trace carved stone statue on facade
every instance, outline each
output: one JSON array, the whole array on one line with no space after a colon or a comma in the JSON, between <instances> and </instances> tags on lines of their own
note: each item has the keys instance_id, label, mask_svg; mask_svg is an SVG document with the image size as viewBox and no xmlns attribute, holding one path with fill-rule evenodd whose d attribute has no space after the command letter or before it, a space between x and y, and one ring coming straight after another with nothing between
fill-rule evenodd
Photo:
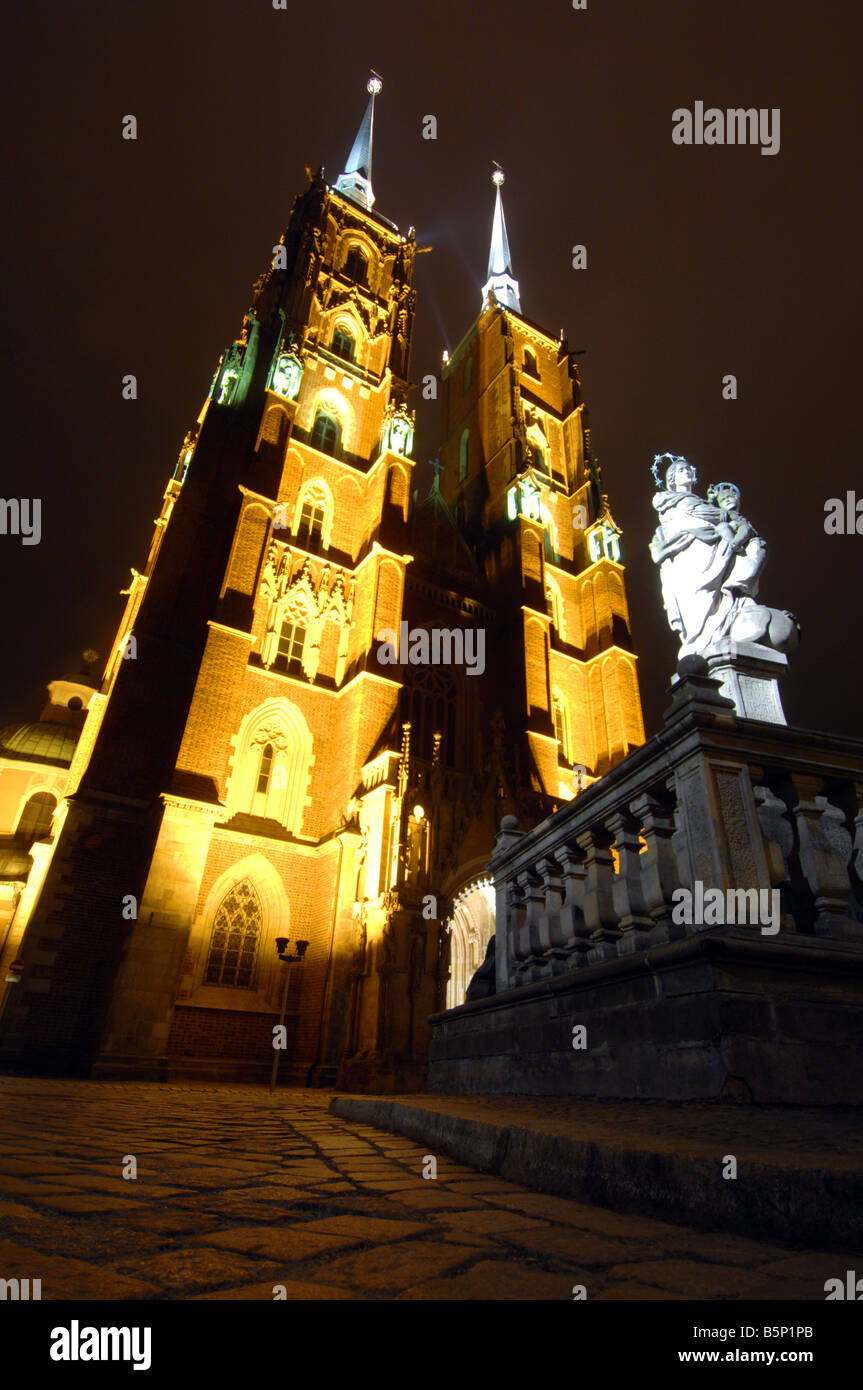
<instances>
[{"instance_id":1,"label":"carved stone statue on facade","mask_svg":"<svg viewBox=\"0 0 863 1390\"><path fill-rule=\"evenodd\" d=\"M670 626L679 638L678 664L692 657L704 662L708 674L719 681L721 694L732 701L740 717L785 724L777 680L787 668L786 654L797 645L801 629L795 615L757 602L760 579L768 547L740 511L740 490L734 483L722 482L709 487L706 501L695 494L696 469L684 458L668 454L656 457L652 470L657 487L653 502L660 520L650 544L650 553L660 572L663 600Z\"/></svg>"},{"instance_id":2,"label":"carved stone statue on facade","mask_svg":"<svg viewBox=\"0 0 863 1390\"><path fill-rule=\"evenodd\" d=\"M679 659L703 653L730 643L757 643L783 653L793 649L799 639L799 625L793 614L757 603L756 598L768 548L739 510L740 490L732 483L720 483L709 489L706 501L694 494L695 470L683 457L664 455L655 460L654 473L658 486L653 501L660 522L650 544L650 554L660 569L663 600L670 626L680 639ZM665 465L664 487L656 469Z\"/></svg>"}]
</instances>

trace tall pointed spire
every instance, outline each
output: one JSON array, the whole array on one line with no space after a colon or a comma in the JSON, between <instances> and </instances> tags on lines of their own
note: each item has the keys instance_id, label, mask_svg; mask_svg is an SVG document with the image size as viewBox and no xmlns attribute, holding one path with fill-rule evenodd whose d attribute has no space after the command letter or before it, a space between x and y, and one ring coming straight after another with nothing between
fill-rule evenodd
<instances>
[{"instance_id":1,"label":"tall pointed spire","mask_svg":"<svg viewBox=\"0 0 863 1390\"><path fill-rule=\"evenodd\" d=\"M518 281L513 278L510 252L501 195L501 187L504 181L503 169L496 162L492 180L496 187L496 198L486 284L483 288L483 305L487 301L492 290L498 302L521 313Z\"/></svg>"},{"instance_id":2,"label":"tall pointed spire","mask_svg":"<svg viewBox=\"0 0 863 1390\"><path fill-rule=\"evenodd\" d=\"M366 87L370 95L365 114L352 147L345 170L336 181L335 188L370 212L375 201L371 181L371 172L374 108L375 98L382 88L382 80L373 70Z\"/></svg>"}]
</instances>

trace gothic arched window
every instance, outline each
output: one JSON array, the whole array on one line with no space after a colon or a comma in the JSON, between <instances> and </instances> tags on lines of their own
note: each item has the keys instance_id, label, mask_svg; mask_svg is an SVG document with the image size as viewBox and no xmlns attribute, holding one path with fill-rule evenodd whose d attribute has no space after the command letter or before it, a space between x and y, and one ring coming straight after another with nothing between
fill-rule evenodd
<instances>
[{"instance_id":1,"label":"gothic arched window","mask_svg":"<svg viewBox=\"0 0 863 1390\"><path fill-rule=\"evenodd\" d=\"M470 431L466 428L463 432L460 440L458 481L461 482L467 478L469 463L470 437Z\"/></svg>"},{"instance_id":2,"label":"gothic arched window","mask_svg":"<svg viewBox=\"0 0 863 1390\"><path fill-rule=\"evenodd\" d=\"M457 697L456 684L452 669L433 667L411 668L405 671L405 684L402 689L400 723L409 720L412 726L411 745L412 756L420 760L432 762L435 732L441 733L440 759L444 766L455 767L458 752Z\"/></svg>"},{"instance_id":3,"label":"gothic arched window","mask_svg":"<svg viewBox=\"0 0 863 1390\"><path fill-rule=\"evenodd\" d=\"M569 757L565 710L563 700L559 692L554 690L552 697L552 711L555 737L565 760Z\"/></svg>"},{"instance_id":4,"label":"gothic arched window","mask_svg":"<svg viewBox=\"0 0 863 1390\"><path fill-rule=\"evenodd\" d=\"M333 353L349 361L354 361L356 344L354 336L344 327L336 327L333 336L331 346Z\"/></svg>"},{"instance_id":5,"label":"gothic arched window","mask_svg":"<svg viewBox=\"0 0 863 1390\"><path fill-rule=\"evenodd\" d=\"M524 349L523 372L539 380L540 373L538 369L536 356L533 350L526 346Z\"/></svg>"},{"instance_id":6,"label":"gothic arched window","mask_svg":"<svg viewBox=\"0 0 863 1390\"><path fill-rule=\"evenodd\" d=\"M326 513L324 506L312 498L305 498L302 505L297 535L298 542L311 550L317 549L321 540Z\"/></svg>"},{"instance_id":7,"label":"gothic arched window","mask_svg":"<svg viewBox=\"0 0 863 1390\"><path fill-rule=\"evenodd\" d=\"M29 847L37 840L44 838L50 831L52 817L56 804L56 798L48 792L40 792L29 798L21 813L15 833L17 838Z\"/></svg>"},{"instance_id":8,"label":"gothic arched window","mask_svg":"<svg viewBox=\"0 0 863 1390\"><path fill-rule=\"evenodd\" d=\"M359 285L366 285L368 272L368 259L358 245L352 245L349 250L344 265L344 272L347 277Z\"/></svg>"},{"instance_id":9,"label":"gothic arched window","mask_svg":"<svg viewBox=\"0 0 863 1390\"><path fill-rule=\"evenodd\" d=\"M262 749L256 788L256 793L266 795L269 785L274 753L272 744L268 744Z\"/></svg>"},{"instance_id":10,"label":"gothic arched window","mask_svg":"<svg viewBox=\"0 0 863 1390\"><path fill-rule=\"evenodd\" d=\"M546 597L547 611L554 627L562 638L563 632L561 598L559 590L551 581L546 580Z\"/></svg>"},{"instance_id":11,"label":"gothic arched window","mask_svg":"<svg viewBox=\"0 0 863 1390\"><path fill-rule=\"evenodd\" d=\"M254 983L256 955L262 928L262 910L257 894L248 880L243 880L232 888L220 905L213 926L205 974L205 983L252 989Z\"/></svg>"},{"instance_id":12,"label":"gothic arched window","mask_svg":"<svg viewBox=\"0 0 863 1390\"><path fill-rule=\"evenodd\" d=\"M289 616L282 623L279 637L277 653L273 663L274 669L298 674L302 672L302 661L307 631L306 626Z\"/></svg>"},{"instance_id":13,"label":"gothic arched window","mask_svg":"<svg viewBox=\"0 0 863 1390\"><path fill-rule=\"evenodd\" d=\"M335 456L339 449L341 441L341 426L334 416L323 410L318 410L315 418L311 436L311 445L320 451Z\"/></svg>"}]
</instances>

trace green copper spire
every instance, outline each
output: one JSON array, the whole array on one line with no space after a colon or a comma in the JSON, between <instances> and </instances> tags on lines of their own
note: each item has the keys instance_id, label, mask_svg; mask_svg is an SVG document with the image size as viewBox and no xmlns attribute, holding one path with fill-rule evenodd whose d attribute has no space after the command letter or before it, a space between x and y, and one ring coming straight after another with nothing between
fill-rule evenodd
<instances>
[{"instance_id":1,"label":"green copper spire","mask_svg":"<svg viewBox=\"0 0 863 1390\"><path fill-rule=\"evenodd\" d=\"M511 259L501 195L501 187L504 181L504 172L496 162L492 180L496 187L496 198L486 284L483 288L483 305L487 301L492 290L498 302L521 313L518 281L513 278Z\"/></svg>"},{"instance_id":2,"label":"green copper spire","mask_svg":"<svg viewBox=\"0 0 863 1390\"><path fill-rule=\"evenodd\" d=\"M345 170L336 181L334 188L370 212L375 201L371 181L373 126L375 98L382 88L382 80L373 71L366 87L370 95L367 108L350 153Z\"/></svg>"}]
</instances>

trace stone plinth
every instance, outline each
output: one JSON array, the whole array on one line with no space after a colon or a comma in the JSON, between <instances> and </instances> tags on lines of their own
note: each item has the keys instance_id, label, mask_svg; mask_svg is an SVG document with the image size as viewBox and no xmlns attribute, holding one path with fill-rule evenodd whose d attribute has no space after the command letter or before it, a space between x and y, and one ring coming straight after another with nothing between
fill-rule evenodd
<instances>
[{"instance_id":1,"label":"stone plinth","mask_svg":"<svg viewBox=\"0 0 863 1390\"><path fill-rule=\"evenodd\" d=\"M779 680L787 673L788 657L759 643L732 643L709 650L702 655L709 675L720 682L720 693L734 703L738 717L778 724L787 724L780 697Z\"/></svg>"},{"instance_id":2,"label":"stone plinth","mask_svg":"<svg viewBox=\"0 0 863 1390\"><path fill-rule=\"evenodd\" d=\"M820 1106L861 1104L859 1056L863 1041L863 953L848 945L789 934L779 941L755 936L745 928L727 928L605 961L464 1006L433 1017L428 1086L433 1093L506 1094Z\"/></svg>"}]
</instances>

